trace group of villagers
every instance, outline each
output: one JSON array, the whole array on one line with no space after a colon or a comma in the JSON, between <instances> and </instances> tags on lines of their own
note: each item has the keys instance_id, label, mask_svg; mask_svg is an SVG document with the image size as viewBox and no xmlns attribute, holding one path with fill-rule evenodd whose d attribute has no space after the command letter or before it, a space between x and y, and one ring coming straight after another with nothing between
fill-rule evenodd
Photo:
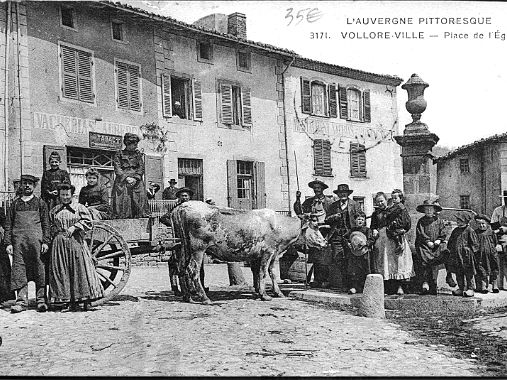
<instances>
[{"instance_id":1,"label":"group of villagers","mask_svg":"<svg viewBox=\"0 0 507 380\"><path fill-rule=\"evenodd\" d=\"M337 196L331 197L323 193L328 187L323 181L315 180L307 184L315 193L301 204L301 193L297 191L294 209L297 215L309 220L305 232L308 257L308 262L313 264L306 277L311 287L322 288L334 287L352 294L363 291L366 275L374 273L383 275L386 293L401 295L410 292L437 295L437 271L443 266L446 271L446 283L453 289L452 294L458 296L473 297L475 291L499 293L500 289L507 290L504 280L507 269L507 230L506 203L496 209L491 220L487 216L460 210L455 216L457 225L449 235L445 222L440 217L441 207L436 200L426 200L415 209L424 215L417 222L415 234L415 252L411 250L407 237L412 225L402 190L394 189L390 196L380 191L374 197L375 209L372 215L367 217L350 195L354 191L346 184L340 184L334 192ZM368 228L366 219L371 219ZM507 193L503 201L507 202ZM504 212L503 218L498 214Z\"/></svg>"},{"instance_id":2,"label":"group of villagers","mask_svg":"<svg viewBox=\"0 0 507 380\"><path fill-rule=\"evenodd\" d=\"M82 188L76 200L75 187L71 183L69 173L60 167L61 158L58 152L51 152L49 159L49 169L44 171L41 182L41 197L35 196L34 191L39 181L37 177L27 174L21 176L15 198L7 209L5 220L1 220L5 252L12 257L12 265L6 266L4 254L0 263L0 302L15 298L15 302L10 311L14 313L25 311L28 306L28 281L34 281L36 288L36 302L38 312L46 312L50 306L56 310L78 310L80 305L84 311L88 309L93 301L104 296L104 290L100 278L96 271L90 250L84 239L86 233L92 226L92 220L96 219L145 217L149 214L146 191L143 179L144 173L144 165L143 154L137 149L139 136L128 133L124 137L125 149L117 152L114 157L115 180L112 191L112 207L110 206L107 187L99 183L100 173L92 167L86 173L87 186Z\"/></svg>"}]
</instances>

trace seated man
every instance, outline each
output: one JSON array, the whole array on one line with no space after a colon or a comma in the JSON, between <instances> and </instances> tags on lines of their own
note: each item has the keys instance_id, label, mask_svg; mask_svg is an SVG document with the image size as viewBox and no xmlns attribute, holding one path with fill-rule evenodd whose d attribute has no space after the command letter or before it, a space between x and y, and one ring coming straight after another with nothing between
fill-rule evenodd
<instances>
[{"instance_id":1,"label":"seated man","mask_svg":"<svg viewBox=\"0 0 507 380\"><path fill-rule=\"evenodd\" d=\"M99 172L94 168L90 168L86 173L87 186L83 187L80 191L79 196L79 203L80 203L86 206L92 215L93 219L97 220L110 218L111 210L109 203L108 189L99 183Z\"/></svg>"}]
</instances>

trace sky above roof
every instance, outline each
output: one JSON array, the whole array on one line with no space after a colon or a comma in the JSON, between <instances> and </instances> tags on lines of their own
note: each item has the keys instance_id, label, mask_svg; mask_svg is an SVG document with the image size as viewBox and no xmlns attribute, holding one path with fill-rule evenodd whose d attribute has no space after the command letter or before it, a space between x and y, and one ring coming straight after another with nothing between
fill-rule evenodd
<instances>
[{"instance_id":1,"label":"sky above roof","mask_svg":"<svg viewBox=\"0 0 507 380\"><path fill-rule=\"evenodd\" d=\"M400 76L406 82L414 72L429 84L424 96L428 105L421 119L440 139L439 145L457 147L488 136L507 131L507 124L501 114L507 107L505 92L507 85L507 2L447 2L405 1L349 2L317 1L313 2L243 1L145 1L123 0L127 4L189 23L209 14L242 12L246 15L248 39L292 50L304 57L375 73ZM405 107L408 93L399 86L398 91L398 105L399 123L402 127L412 121ZM483 38L475 38L475 34L482 34ZM406 24L393 24L402 20Z\"/></svg>"}]
</instances>

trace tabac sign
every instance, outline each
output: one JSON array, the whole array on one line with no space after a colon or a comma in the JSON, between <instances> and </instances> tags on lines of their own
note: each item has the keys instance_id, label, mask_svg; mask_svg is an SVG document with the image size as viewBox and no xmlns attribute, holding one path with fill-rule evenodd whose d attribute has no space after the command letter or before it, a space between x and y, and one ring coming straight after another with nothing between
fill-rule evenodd
<instances>
[{"instance_id":1,"label":"tabac sign","mask_svg":"<svg viewBox=\"0 0 507 380\"><path fill-rule=\"evenodd\" d=\"M116 135L96 133L97 132L89 132L89 147L92 148L108 149L113 150L120 150L122 147L122 136Z\"/></svg>"}]
</instances>

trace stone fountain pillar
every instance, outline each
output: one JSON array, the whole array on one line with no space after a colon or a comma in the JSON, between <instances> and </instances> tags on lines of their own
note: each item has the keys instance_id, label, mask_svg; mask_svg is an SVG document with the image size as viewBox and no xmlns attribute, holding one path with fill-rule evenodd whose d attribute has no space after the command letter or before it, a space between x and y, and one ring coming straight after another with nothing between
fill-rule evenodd
<instances>
[{"instance_id":1,"label":"stone fountain pillar","mask_svg":"<svg viewBox=\"0 0 507 380\"><path fill-rule=\"evenodd\" d=\"M420 78L417 74L413 74L407 82L400 87L408 92L408 100L405 105L407 110L412 116L412 122L406 125L402 135L394 137L402 149L403 190L406 197L406 206L408 207L412 222L412 228L408 236L413 253L415 254L414 244L415 240L415 229L418 219L423 215L416 211L417 205L422 203L424 199L435 197L436 183L432 183L431 172L434 157L432 153L432 149L440 139L437 135L429 131L428 126L424 123L420 121L421 115L425 110L427 106L427 102L424 98L424 91L429 85ZM436 181L435 177L432 181Z\"/></svg>"}]
</instances>

